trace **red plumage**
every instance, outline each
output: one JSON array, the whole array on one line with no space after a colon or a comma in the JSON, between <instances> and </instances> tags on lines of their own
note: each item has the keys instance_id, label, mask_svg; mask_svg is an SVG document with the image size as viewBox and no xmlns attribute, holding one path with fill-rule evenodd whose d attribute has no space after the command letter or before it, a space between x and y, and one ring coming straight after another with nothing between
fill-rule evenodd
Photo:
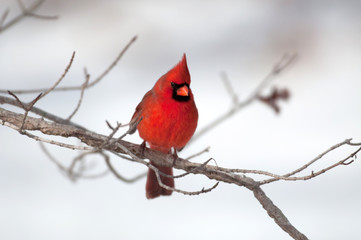
<instances>
[{"instance_id":1,"label":"red plumage","mask_svg":"<svg viewBox=\"0 0 361 240\"><path fill-rule=\"evenodd\" d=\"M143 118L137 127L140 137L147 142L151 148L166 153L170 153L171 149L180 150L184 147L193 135L197 126L198 116L198 112L196 107L191 89L189 87L191 81L187 65L185 53L182 60L173 68L159 79L151 90L146 93L141 101L136 108L135 112L131 120ZM149 199L155 198L161 195L169 195L173 192L159 186L155 173L149 169L148 172L146 187L146 197ZM168 175L173 175L173 171L171 167L156 166L152 161L151 164L158 168L162 172ZM161 176L162 183L170 187L174 187L174 179L169 177Z\"/></svg>"}]
</instances>

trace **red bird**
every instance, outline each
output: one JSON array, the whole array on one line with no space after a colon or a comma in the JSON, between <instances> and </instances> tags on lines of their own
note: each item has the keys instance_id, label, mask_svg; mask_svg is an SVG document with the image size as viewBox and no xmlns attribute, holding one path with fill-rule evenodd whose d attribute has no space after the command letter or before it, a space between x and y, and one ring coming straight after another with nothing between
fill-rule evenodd
<instances>
[{"instance_id":1,"label":"red bird","mask_svg":"<svg viewBox=\"0 0 361 240\"><path fill-rule=\"evenodd\" d=\"M176 151L182 149L187 143L193 135L197 126L198 117L198 113L190 86L190 76L187 65L185 53L182 60L173 68L159 79L155 84L152 89L145 94L142 100L138 105L131 120L142 119L137 126L140 137L149 144L150 148L156 150L166 153L170 153L172 148ZM148 171L146 187L146 197L149 199L155 198L161 195L171 195L172 191L164 189L159 185L155 174L153 170L149 169ZM156 167L162 172L168 175L173 175L173 171L171 167L158 166L151 162L152 165ZM160 176L162 183L170 187L174 187L174 179L164 176Z\"/></svg>"}]
</instances>

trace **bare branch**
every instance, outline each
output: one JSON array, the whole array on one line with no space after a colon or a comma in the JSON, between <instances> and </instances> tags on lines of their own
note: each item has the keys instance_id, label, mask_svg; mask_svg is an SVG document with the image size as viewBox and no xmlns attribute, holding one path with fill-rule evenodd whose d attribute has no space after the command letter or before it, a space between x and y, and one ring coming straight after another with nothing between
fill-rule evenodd
<instances>
[{"instance_id":1,"label":"bare branch","mask_svg":"<svg viewBox=\"0 0 361 240\"><path fill-rule=\"evenodd\" d=\"M136 41L137 37L138 36L134 36L122 50L118 55L116 58L105 71L101 74L94 80L91 83L89 79L89 82L85 88L86 89L92 87L101 81L116 65L122 57L132 44ZM49 89L40 88L40 89L19 90L11 90L13 93L18 94L25 94L43 92ZM83 86L83 85L79 86L73 86L59 87L51 90L54 91L64 91L81 90ZM0 88L0 93L5 93L8 91L6 90L1 90Z\"/></svg>"},{"instance_id":2,"label":"bare branch","mask_svg":"<svg viewBox=\"0 0 361 240\"><path fill-rule=\"evenodd\" d=\"M78 138L90 146L97 148L109 139L109 136L105 136L94 133L81 128L77 128L70 125L64 125L56 123L51 123L44 120L28 117L24 125L24 130L37 130L46 134L62 136L66 137L73 136ZM344 145L357 146L361 146L360 143L352 143L350 138L333 146L302 167L288 174L281 176L263 171L255 170L229 169L213 166L201 164L191 163L185 159L176 160L174 167L184 170L188 172L197 173L206 171L203 169L215 171L224 174L224 176L233 176L234 173L252 173L284 179L293 175L303 170L332 150ZM166 155L148 148L144 150L138 145L135 145L125 141L121 140L119 141L111 141L103 148L105 149L115 153L115 154L124 153L131 157L129 160L141 163L148 167L149 163L140 158L144 157L152 160L155 164L163 166L173 166L173 161ZM24 115L13 113L4 109L0 108L0 117L3 125L11 127L17 130L21 127ZM340 161L343 164L347 164L349 159L356 156L356 155L360 150L358 149L347 158ZM94 150L94 148L85 148L81 147L82 150ZM75 148L78 146L71 146L71 148ZM247 181L243 183L247 186Z\"/></svg>"},{"instance_id":3,"label":"bare branch","mask_svg":"<svg viewBox=\"0 0 361 240\"><path fill-rule=\"evenodd\" d=\"M358 144L352 143L351 142L352 139L347 139L335 145L334 145L325 151L320 154L316 157L301 167L291 172L281 176L272 176L273 178L266 180L262 181L261 184L264 184L279 180L287 180L287 178L296 174L304 170L314 163L319 160L327 154L332 151L344 145L359 146Z\"/></svg>"},{"instance_id":4,"label":"bare branch","mask_svg":"<svg viewBox=\"0 0 361 240\"><path fill-rule=\"evenodd\" d=\"M93 148L85 146L79 146L68 144L63 143L48 139L43 138L32 134L24 130L27 126L25 125L28 123L25 123L23 127L25 128L23 129L22 134L27 136L37 141L51 144L66 148L68 148L74 150L92 150ZM1 124L5 126L9 127L19 132L20 132L20 130L21 124L19 128L17 125L13 125L12 123L7 122L4 120L2 120ZM0 110L2 110L1 107Z\"/></svg>"},{"instance_id":5,"label":"bare branch","mask_svg":"<svg viewBox=\"0 0 361 240\"><path fill-rule=\"evenodd\" d=\"M193 163L181 158L175 162L166 154L147 148L144 150L141 146L130 143L123 140L118 141L111 141L103 148L121 157L123 153L131 157L127 160L138 162L150 168L153 166L141 158L145 157L160 166L167 166L172 167L196 174L200 174L206 176L211 179L228 183L232 183L239 186L243 186L254 192L255 196L270 215L280 227L296 239L308 239L301 233L291 225L280 209L279 210L264 193L260 187L260 183L247 176L232 172L232 169L227 170L221 167L204 164ZM91 132L87 130L69 125L65 125L57 123L48 122L42 119L27 117L24 127L25 130L38 130L45 134L68 137L72 136L78 138L88 146L95 147L88 150L96 149L104 143L108 137ZM14 126L17 131L20 127L24 115L11 112L7 110L0 108L0 124L7 126ZM345 145L356 146L356 143L352 143L349 138L324 152L318 157L321 157L339 146ZM347 158L343 159L339 165L348 164L350 159L361 151L361 146ZM315 161L315 159L305 166L289 174L290 176L305 169ZM329 166L330 169L337 166ZM198 192L201 194L204 190ZM320 174L325 170L321 170ZM318 174L317 172L312 175Z\"/></svg>"},{"instance_id":6,"label":"bare branch","mask_svg":"<svg viewBox=\"0 0 361 240\"><path fill-rule=\"evenodd\" d=\"M210 188L199 190L201 191L191 192L185 191L167 186L168 185L163 184L160 178L160 174L164 175L167 177L173 177L160 172L159 169L154 166L143 160L138 156L136 155L126 147L118 142L117 140L117 146L121 148L127 154L131 156L132 160L141 163L145 165L154 171L156 174L157 179L160 186L168 190L169 190L181 193L187 195L198 195L202 193L206 193L211 191L218 186L219 182L218 182L213 186ZM204 167L210 160L203 164L198 167ZM144 149L140 150L143 151L143 150Z\"/></svg>"},{"instance_id":7,"label":"bare branch","mask_svg":"<svg viewBox=\"0 0 361 240\"><path fill-rule=\"evenodd\" d=\"M260 187L257 186L252 190L256 198L267 212L270 217L286 232L294 239L299 240L306 240L308 239L305 235L300 232L291 224L287 218L282 212L271 200Z\"/></svg>"},{"instance_id":8,"label":"bare branch","mask_svg":"<svg viewBox=\"0 0 361 240\"><path fill-rule=\"evenodd\" d=\"M297 177L273 176L275 177L268 179L261 181L260 180L260 184L265 184L279 180L293 181L302 180L308 180L320 175L338 166L343 165L349 165L355 161L350 159L355 157L357 153L358 153L361 151L361 147L355 151L350 154L350 155L343 159L323 169L316 172L312 171L311 174L305 176ZM348 162L346 161L351 160Z\"/></svg>"},{"instance_id":9,"label":"bare branch","mask_svg":"<svg viewBox=\"0 0 361 240\"><path fill-rule=\"evenodd\" d=\"M67 120L59 117L34 106L30 109L30 112L32 112L42 117L61 124L71 125L76 127L83 128L85 128L84 127ZM28 104L14 99L3 96L0 95L0 104L9 104L18 107L23 108L23 106L28 107Z\"/></svg>"},{"instance_id":10,"label":"bare branch","mask_svg":"<svg viewBox=\"0 0 361 240\"><path fill-rule=\"evenodd\" d=\"M186 176L192 173L198 169L203 167L209 163L209 162L213 160L216 164L216 161L212 158L209 159L197 167L193 169L192 169L189 171L182 174L171 176L166 174L162 172L159 172L160 175L172 178L181 178ZM187 158L186 160L188 160Z\"/></svg>"}]
</instances>

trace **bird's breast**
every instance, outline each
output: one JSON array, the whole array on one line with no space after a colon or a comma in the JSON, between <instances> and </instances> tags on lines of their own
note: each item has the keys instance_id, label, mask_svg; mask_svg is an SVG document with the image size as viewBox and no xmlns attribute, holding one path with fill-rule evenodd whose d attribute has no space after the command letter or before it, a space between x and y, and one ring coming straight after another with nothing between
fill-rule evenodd
<instances>
[{"instance_id":1,"label":"bird's breast","mask_svg":"<svg viewBox=\"0 0 361 240\"><path fill-rule=\"evenodd\" d=\"M184 102L169 101L165 102L154 102L151 107L144 106L141 113L142 119L138 126L139 136L150 144L150 145L159 150L168 151L173 147L179 149L185 146L192 136L196 128L198 119L198 113L194 101Z\"/></svg>"}]
</instances>

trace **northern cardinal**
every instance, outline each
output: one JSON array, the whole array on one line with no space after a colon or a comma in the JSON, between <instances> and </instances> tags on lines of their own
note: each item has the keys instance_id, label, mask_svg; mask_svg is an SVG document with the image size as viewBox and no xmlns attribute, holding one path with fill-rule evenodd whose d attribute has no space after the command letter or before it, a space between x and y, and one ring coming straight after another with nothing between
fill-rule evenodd
<instances>
[{"instance_id":1,"label":"northern cardinal","mask_svg":"<svg viewBox=\"0 0 361 240\"><path fill-rule=\"evenodd\" d=\"M137 122L136 119L140 120L137 126L140 137L149 144L150 148L165 153L170 153L173 147L175 152L182 149L187 143L193 135L197 126L198 117L198 113L190 86L190 76L187 65L185 53L182 60L174 67L164 75L156 82L152 89L145 94L142 100L137 106L131 122ZM146 187L146 198L152 199L162 195L171 195L172 191L162 188L158 182L154 171L150 169L148 171ZM151 162L151 164L167 175L173 175L173 171L171 167L158 166ZM174 179L160 175L162 183L170 187L174 187Z\"/></svg>"}]
</instances>

